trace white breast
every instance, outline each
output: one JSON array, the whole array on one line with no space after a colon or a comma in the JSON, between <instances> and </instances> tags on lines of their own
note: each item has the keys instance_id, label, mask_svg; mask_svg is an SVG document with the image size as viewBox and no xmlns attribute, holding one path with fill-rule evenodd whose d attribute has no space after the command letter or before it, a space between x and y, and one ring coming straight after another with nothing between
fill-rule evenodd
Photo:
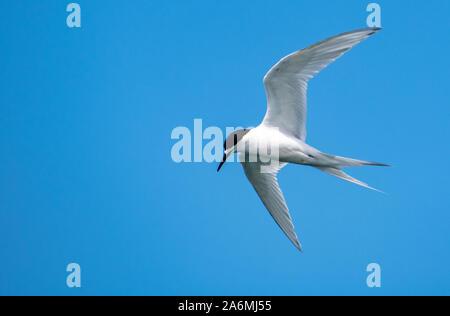
<instances>
[{"instance_id":1,"label":"white breast","mask_svg":"<svg viewBox=\"0 0 450 316\"><path fill-rule=\"evenodd\" d=\"M250 157L259 157L265 159L262 161L277 160L287 162L302 163L305 157L309 157L304 153L307 152L310 146L308 146L297 138L282 133L278 128L261 125L256 128L252 129L241 141L238 145L237 152L242 155L245 154Z\"/></svg>"}]
</instances>

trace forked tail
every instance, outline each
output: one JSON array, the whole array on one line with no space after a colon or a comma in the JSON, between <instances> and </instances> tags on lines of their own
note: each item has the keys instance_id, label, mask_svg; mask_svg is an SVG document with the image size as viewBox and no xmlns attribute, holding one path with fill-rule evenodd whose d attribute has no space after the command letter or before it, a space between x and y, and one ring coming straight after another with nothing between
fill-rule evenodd
<instances>
[{"instance_id":1,"label":"forked tail","mask_svg":"<svg viewBox=\"0 0 450 316\"><path fill-rule=\"evenodd\" d=\"M348 158L324 154L327 158L333 161L330 167L317 167L317 169L339 178L356 184L376 191L381 193L385 193L384 192L374 188L365 183L358 180L352 177L341 170L342 168L347 167L372 166L389 166L389 165L378 163L359 160Z\"/></svg>"},{"instance_id":2,"label":"forked tail","mask_svg":"<svg viewBox=\"0 0 450 316\"><path fill-rule=\"evenodd\" d=\"M372 162L354 159L337 156L322 153L330 163L330 165L336 166L337 169L341 169L345 167L351 167L370 166L383 166L387 167L390 166L385 164L374 162Z\"/></svg>"}]
</instances>

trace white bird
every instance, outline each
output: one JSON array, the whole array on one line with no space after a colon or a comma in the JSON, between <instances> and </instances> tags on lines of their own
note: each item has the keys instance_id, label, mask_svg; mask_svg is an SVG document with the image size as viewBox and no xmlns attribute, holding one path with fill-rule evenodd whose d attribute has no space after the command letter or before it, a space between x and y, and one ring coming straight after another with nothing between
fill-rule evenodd
<instances>
[{"instance_id":1,"label":"white bird","mask_svg":"<svg viewBox=\"0 0 450 316\"><path fill-rule=\"evenodd\" d=\"M381 28L367 28L346 33L330 38L287 56L280 60L264 77L264 84L267 96L267 111L262 123L257 128L236 131L227 138L224 145L224 157L217 171L219 171L229 156L235 152L239 153L239 159L246 175L264 204L278 225L297 248L302 252L302 247L295 232L291 217L283 195L278 183L277 174L287 163L291 163L312 166L331 175L371 189L368 185L344 173L341 168L369 165L374 166L388 166L383 164L347 158L325 154L306 144L307 90L308 81L323 69L363 40L377 32ZM260 149L265 146L264 152Z\"/></svg>"}]
</instances>

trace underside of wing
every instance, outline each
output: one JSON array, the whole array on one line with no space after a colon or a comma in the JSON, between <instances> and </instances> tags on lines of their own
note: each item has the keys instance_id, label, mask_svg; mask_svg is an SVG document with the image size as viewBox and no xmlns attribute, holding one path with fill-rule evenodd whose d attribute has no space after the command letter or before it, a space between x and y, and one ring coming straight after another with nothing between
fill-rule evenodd
<instances>
[{"instance_id":1,"label":"underside of wing","mask_svg":"<svg viewBox=\"0 0 450 316\"><path fill-rule=\"evenodd\" d=\"M381 28L367 28L346 33L330 38L287 56L281 60L268 72L264 78L264 83L267 95L268 107L263 123L264 124L280 128L281 130L294 136L304 141L306 138L307 94L307 89L308 81L323 69L353 47L371 35L377 32Z\"/></svg>"},{"instance_id":2,"label":"underside of wing","mask_svg":"<svg viewBox=\"0 0 450 316\"><path fill-rule=\"evenodd\" d=\"M287 164L281 163L277 166L269 168L265 166L266 169L262 172L261 168L262 164L254 162L243 162L242 164L245 174L255 189L257 193L273 218L279 226L296 247L302 252L301 245L294 230L294 226L287 206L283 195L278 183L277 174L280 169Z\"/></svg>"}]
</instances>

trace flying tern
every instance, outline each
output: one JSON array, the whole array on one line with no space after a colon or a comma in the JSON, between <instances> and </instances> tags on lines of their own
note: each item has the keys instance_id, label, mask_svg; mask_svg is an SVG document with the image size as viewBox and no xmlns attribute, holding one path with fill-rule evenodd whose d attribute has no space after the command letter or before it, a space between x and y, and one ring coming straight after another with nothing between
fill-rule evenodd
<instances>
[{"instance_id":1,"label":"flying tern","mask_svg":"<svg viewBox=\"0 0 450 316\"><path fill-rule=\"evenodd\" d=\"M229 156L236 152L239 156L246 176L254 188L273 218L282 230L297 248L302 252L302 247L295 232L291 217L283 195L278 183L277 174L286 164L290 163L311 166L329 174L342 179L370 189L377 190L341 171L346 167L371 166L389 166L384 164L353 159L326 154L306 144L307 92L308 81L334 61L363 40L377 32L382 28L365 28L335 36L284 57L270 69L264 78L264 84L267 96L267 112L262 122L258 127L251 129L237 130L227 137L224 146L224 157L217 170L219 171ZM276 145L276 156L268 151L262 152L258 146L268 142ZM276 161L268 165L262 162L262 156ZM259 144L251 147L247 144ZM253 160L249 157L258 158Z\"/></svg>"}]
</instances>

